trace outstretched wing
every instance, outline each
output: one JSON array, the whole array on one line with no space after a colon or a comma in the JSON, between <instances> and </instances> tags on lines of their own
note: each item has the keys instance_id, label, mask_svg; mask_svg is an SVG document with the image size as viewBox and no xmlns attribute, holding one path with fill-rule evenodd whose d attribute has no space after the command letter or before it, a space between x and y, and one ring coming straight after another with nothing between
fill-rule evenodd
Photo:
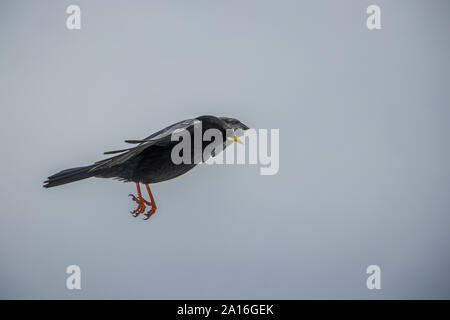
<instances>
[{"instance_id":1,"label":"outstretched wing","mask_svg":"<svg viewBox=\"0 0 450 320\"><path fill-rule=\"evenodd\" d=\"M157 144L159 145L169 143L171 142L170 136L178 131L185 130L192 126L200 120L194 119L187 119L174 124L163 129L141 140L126 140L125 142L133 144L138 144L137 146L130 148L113 151L108 151L103 154L110 154L121 153L113 157L109 158L96 162L91 170L95 170L105 168L109 168L123 163L144 150L153 145Z\"/></svg>"}]
</instances>

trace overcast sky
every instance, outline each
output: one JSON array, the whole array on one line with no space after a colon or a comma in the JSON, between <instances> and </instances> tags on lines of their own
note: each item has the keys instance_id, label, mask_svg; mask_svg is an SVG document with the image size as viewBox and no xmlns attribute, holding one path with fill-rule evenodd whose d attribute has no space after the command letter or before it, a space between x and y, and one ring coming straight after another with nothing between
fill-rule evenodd
<instances>
[{"instance_id":1,"label":"overcast sky","mask_svg":"<svg viewBox=\"0 0 450 320\"><path fill-rule=\"evenodd\" d=\"M4 1L0 2L0 134L2 139L0 169L0 298L57 298L64 299L119 298L152 299L182 298L289 299L312 298L450 298L449 260L450 186L449 120L450 116L449 1L329 1L204 1ZM258 165L199 166L180 178L151 186L159 209L147 222L128 214L136 206L126 195L136 192L134 184L102 179L91 179L47 190L41 187L46 177L62 169L89 164L103 158L102 152L124 147L123 139L140 139L172 123L204 114L236 117L252 128L280 128L280 168L277 175L261 177ZM79 264L82 274L82 290L66 290L66 267ZM66 29L66 8L72 3L81 6L81 30ZM373 3L381 7L381 30L366 29L366 8ZM373 264L380 266L382 290L366 289L366 267Z\"/></svg>"}]
</instances>

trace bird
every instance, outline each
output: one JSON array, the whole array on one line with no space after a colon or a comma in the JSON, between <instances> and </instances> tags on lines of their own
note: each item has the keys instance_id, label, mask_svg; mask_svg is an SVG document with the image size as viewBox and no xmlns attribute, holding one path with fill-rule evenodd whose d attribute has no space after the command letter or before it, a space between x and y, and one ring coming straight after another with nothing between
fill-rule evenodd
<instances>
[{"instance_id":1,"label":"bird","mask_svg":"<svg viewBox=\"0 0 450 320\"><path fill-rule=\"evenodd\" d=\"M149 185L177 178L194 168L199 162L175 163L172 159L172 149L180 142L172 138L172 135L182 132L190 133L191 159L198 157L201 151L200 162L204 162L211 156L216 156L217 146L221 146L223 150L233 142L243 143L240 138L249 127L245 125L238 119L226 117L218 117L210 115L205 115L180 121L160 130L141 140L125 140L125 142L136 146L119 150L104 152L105 155L115 154L112 157L98 161L90 165L66 169L50 176L44 181L43 188L50 188L81 180L92 177L103 178L111 178L125 182L134 182L137 190L137 195L129 194L132 200L138 205L136 209L130 212L135 218L142 214L147 221L157 210L157 206ZM201 150L193 148L194 144L195 128L201 128L202 136L209 129L217 129L221 134L221 139L215 142L215 146L210 155L205 157L203 152L210 142L202 140ZM148 201L142 194L140 184L145 185L149 197ZM145 212L148 205L150 210ZM181 150L180 156L185 151Z\"/></svg>"}]
</instances>

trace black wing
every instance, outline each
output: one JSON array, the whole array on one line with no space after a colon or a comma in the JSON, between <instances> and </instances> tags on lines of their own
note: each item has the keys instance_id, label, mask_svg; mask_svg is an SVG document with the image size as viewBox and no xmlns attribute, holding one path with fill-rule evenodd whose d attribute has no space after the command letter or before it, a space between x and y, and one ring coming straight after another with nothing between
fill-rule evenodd
<instances>
[{"instance_id":1,"label":"black wing","mask_svg":"<svg viewBox=\"0 0 450 320\"><path fill-rule=\"evenodd\" d=\"M194 119L187 119L174 124L163 129L149 136L142 140L126 140L125 142L134 144L138 144L137 146L130 148L120 150L104 152L107 154L121 153L113 157L102 160L95 163L91 170L95 170L105 168L109 168L123 163L128 160L132 157L139 154L144 150L153 145L158 144L163 144L170 143L171 139L171 134L175 132L185 130L192 126L200 120Z\"/></svg>"}]
</instances>

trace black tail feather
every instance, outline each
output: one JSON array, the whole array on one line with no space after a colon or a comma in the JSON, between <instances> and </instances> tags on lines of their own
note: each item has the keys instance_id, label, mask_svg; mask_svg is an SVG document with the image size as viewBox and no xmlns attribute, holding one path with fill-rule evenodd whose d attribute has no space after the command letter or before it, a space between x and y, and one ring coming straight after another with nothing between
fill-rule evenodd
<instances>
[{"instance_id":1,"label":"black tail feather","mask_svg":"<svg viewBox=\"0 0 450 320\"><path fill-rule=\"evenodd\" d=\"M44 186L42 187L48 188L57 186L84 179L91 177L96 174L90 170L95 166L91 165L90 166L80 167L68 169L64 170L49 177L44 182Z\"/></svg>"}]
</instances>

